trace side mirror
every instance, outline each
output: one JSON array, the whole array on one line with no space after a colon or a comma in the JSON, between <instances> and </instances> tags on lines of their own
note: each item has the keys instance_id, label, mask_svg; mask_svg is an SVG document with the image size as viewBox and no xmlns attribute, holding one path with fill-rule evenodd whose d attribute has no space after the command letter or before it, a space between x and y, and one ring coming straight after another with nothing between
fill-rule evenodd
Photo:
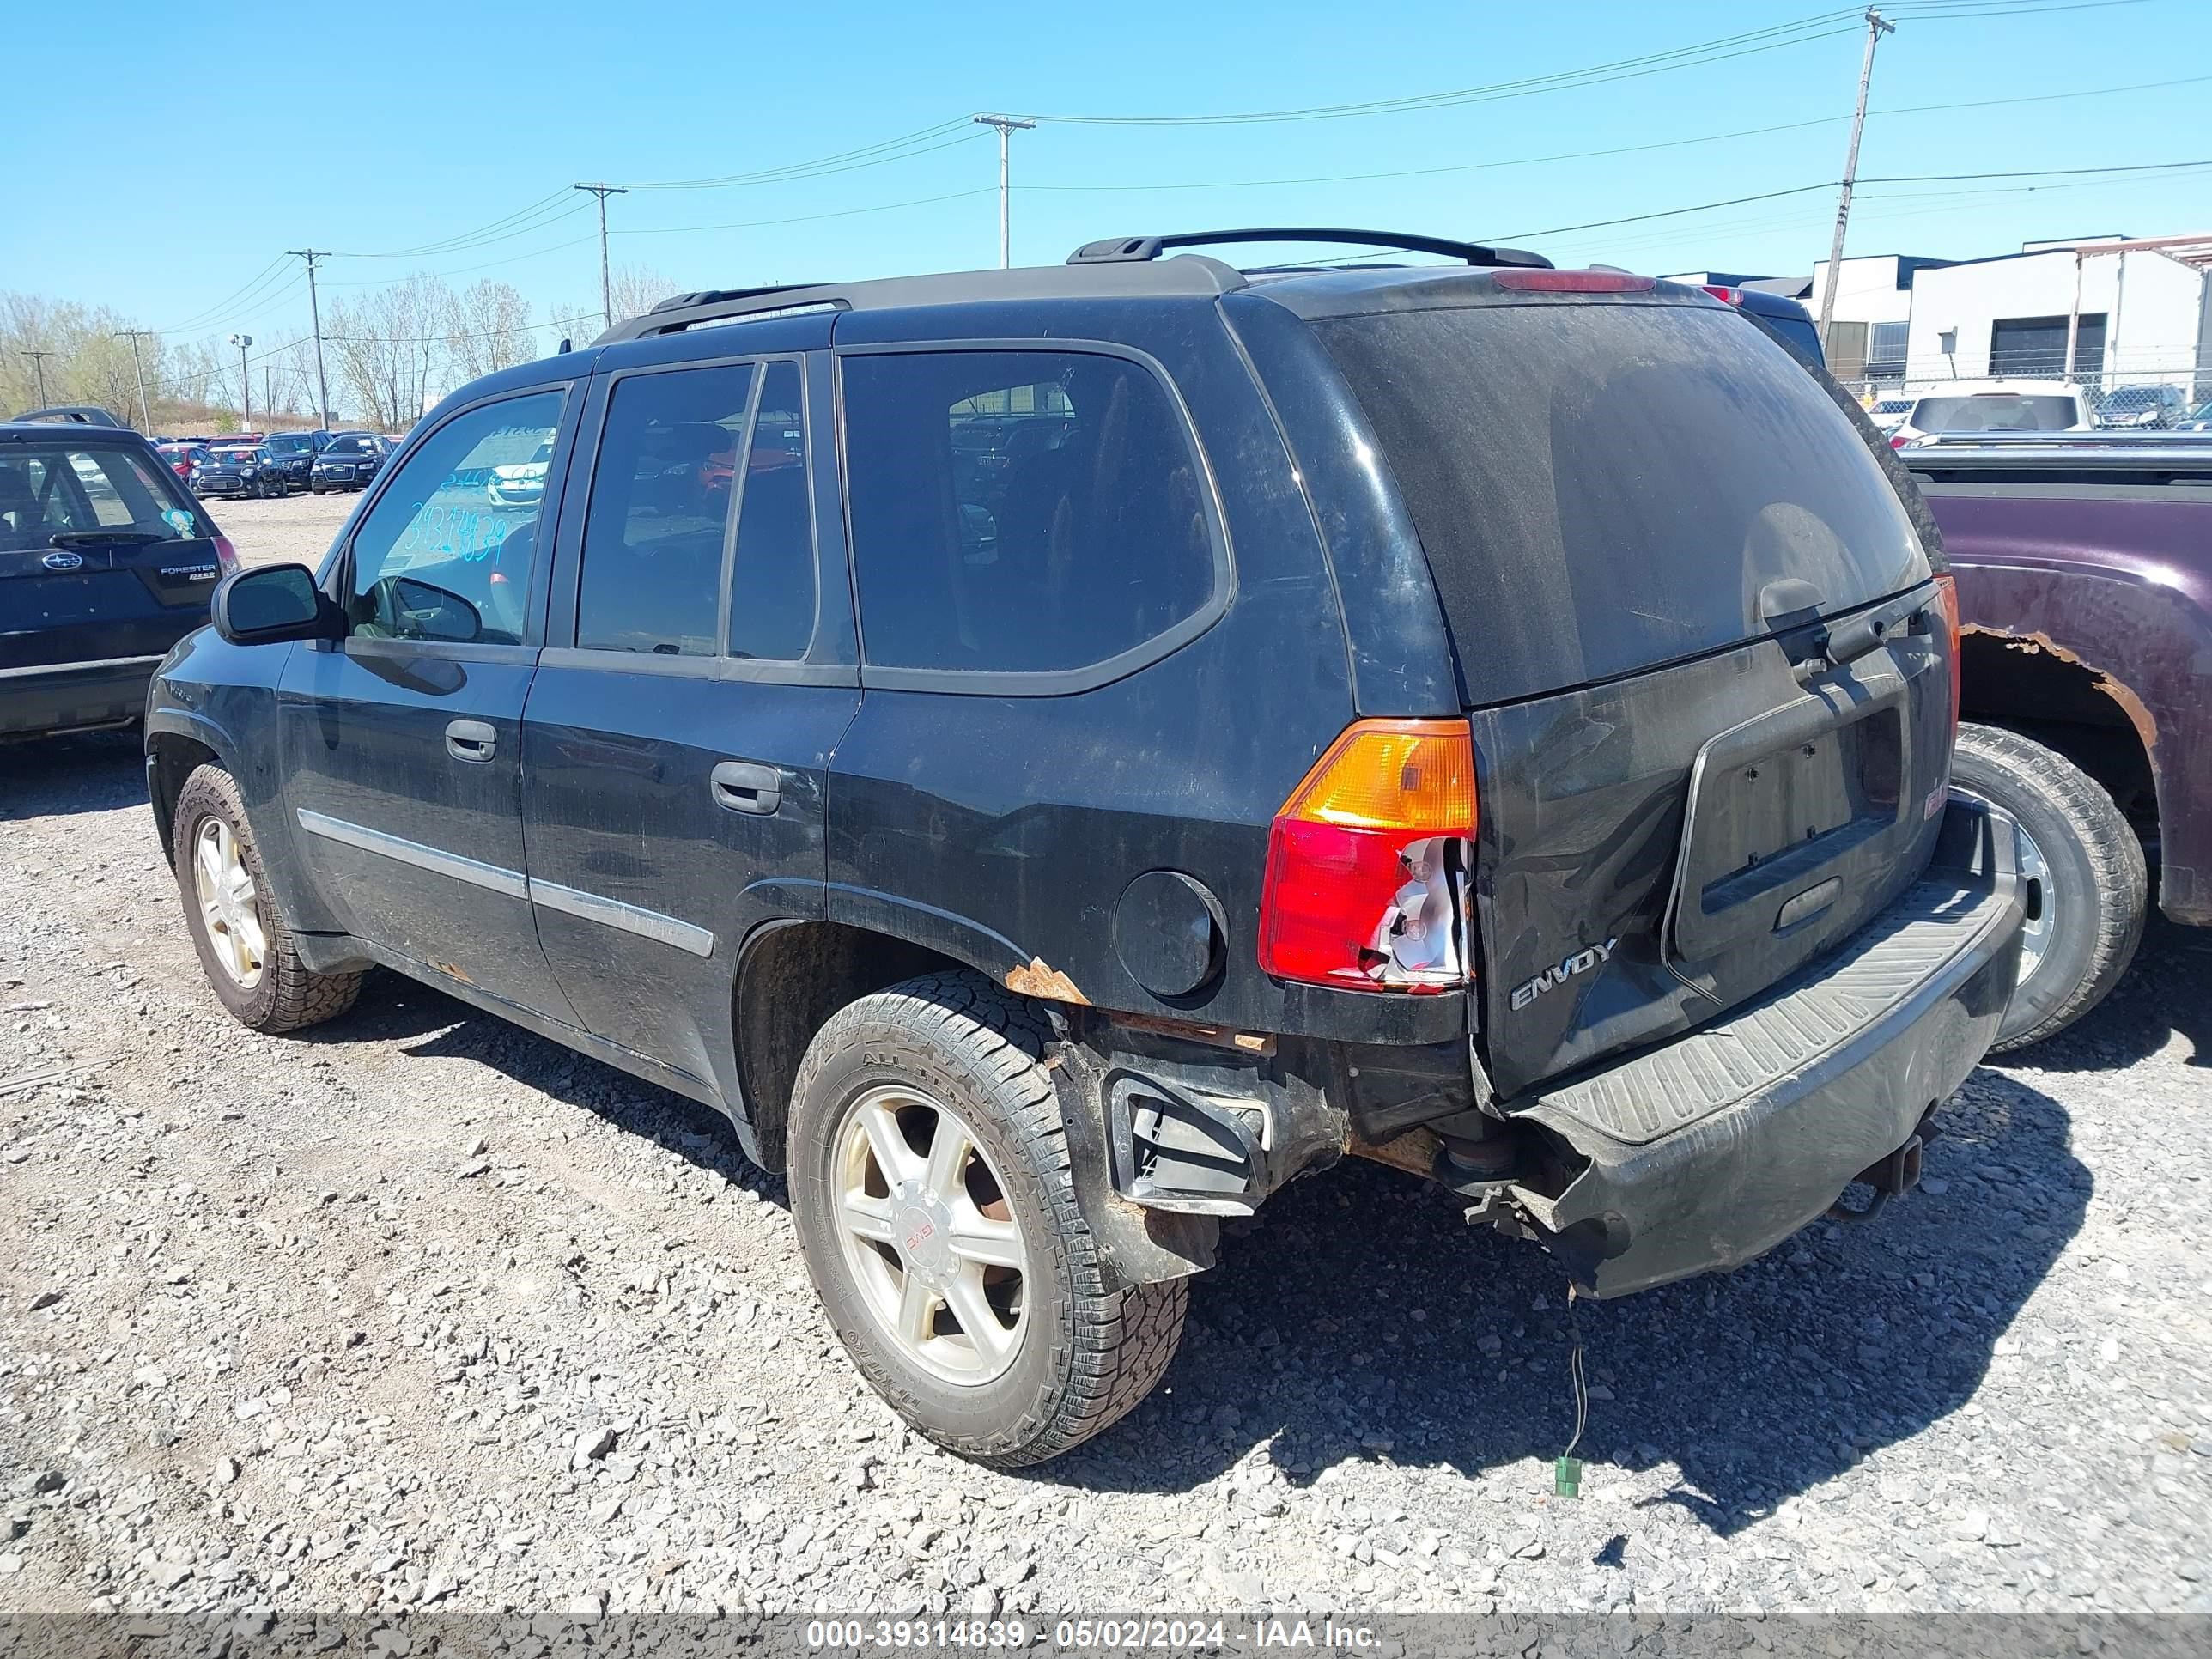
<instances>
[{"instance_id":1,"label":"side mirror","mask_svg":"<svg viewBox=\"0 0 2212 1659\"><path fill-rule=\"evenodd\" d=\"M302 565L293 564L240 570L225 578L216 587L210 602L211 620L219 635L228 644L248 645L343 637L345 631L343 612L319 590L313 573Z\"/></svg>"},{"instance_id":2,"label":"side mirror","mask_svg":"<svg viewBox=\"0 0 2212 1659\"><path fill-rule=\"evenodd\" d=\"M392 584L393 609L408 623L408 631L413 637L436 641L463 643L477 640L482 634L482 614L473 604L460 596L428 583L408 578L397 578Z\"/></svg>"}]
</instances>

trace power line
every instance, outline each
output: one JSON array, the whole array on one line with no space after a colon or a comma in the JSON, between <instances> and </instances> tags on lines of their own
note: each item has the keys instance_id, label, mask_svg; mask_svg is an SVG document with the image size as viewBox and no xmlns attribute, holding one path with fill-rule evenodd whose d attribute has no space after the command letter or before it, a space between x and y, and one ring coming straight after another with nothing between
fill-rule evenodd
<instances>
[{"instance_id":1,"label":"power line","mask_svg":"<svg viewBox=\"0 0 2212 1659\"><path fill-rule=\"evenodd\" d=\"M629 236L694 233L721 230L760 228L867 215L963 199L994 193L995 187L988 185L904 201L778 218L697 225L621 228L611 234Z\"/></svg>"},{"instance_id":2,"label":"power line","mask_svg":"<svg viewBox=\"0 0 2212 1659\"><path fill-rule=\"evenodd\" d=\"M1498 100L1669 71L1856 32L1855 11L1826 11L1785 23L1676 48L1570 70L1440 92L1334 105L1245 112L1153 115L1038 114L1036 119L1054 124L1152 126L1238 125L1346 118Z\"/></svg>"},{"instance_id":3,"label":"power line","mask_svg":"<svg viewBox=\"0 0 2212 1659\"><path fill-rule=\"evenodd\" d=\"M884 163L972 141L981 135L969 131L967 118L953 118L900 137L825 156L747 173L670 180L632 180L629 187L639 190L678 190L724 188L776 182ZM926 143L927 148L913 149L907 147Z\"/></svg>"},{"instance_id":4,"label":"power line","mask_svg":"<svg viewBox=\"0 0 2212 1659\"><path fill-rule=\"evenodd\" d=\"M1837 187L1838 181L1822 181L1789 188L1653 212L1579 224L1503 233L1497 240L1514 241L1679 216L1754 202L1778 199ZM2212 160L2138 164L2097 167L1928 175L1899 175L1870 178L1861 182L1874 184L1954 182L2017 178L2046 179L2087 175L2158 173L2212 167Z\"/></svg>"},{"instance_id":5,"label":"power line","mask_svg":"<svg viewBox=\"0 0 2212 1659\"><path fill-rule=\"evenodd\" d=\"M1134 193L1297 186L1437 176L1616 156L1723 142L1838 124L1850 118L1834 115L1728 131L1595 149L1423 167L1352 173L1222 180L1177 180L1123 184L1024 184L1014 186L1018 191L1062 193ZM2160 82L1869 111L1869 118L2047 102L2212 83L2212 76L2196 76Z\"/></svg>"}]
</instances>

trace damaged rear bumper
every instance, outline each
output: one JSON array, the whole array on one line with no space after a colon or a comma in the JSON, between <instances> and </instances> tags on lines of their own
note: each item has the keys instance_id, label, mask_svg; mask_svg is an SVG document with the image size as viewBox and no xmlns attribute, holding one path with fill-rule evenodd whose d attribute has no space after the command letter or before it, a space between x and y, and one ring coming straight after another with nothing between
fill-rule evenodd
<instances>
[{"instance_id":1,"label":"damaged rear bumper","mask_svg":"<svg viewBox=\"0 0 2212 1659\"><path fill-rule=\"evenodd\" d=\"M1556 1181L1511 1186L1500 1196L1533 1221L1587 1291L1610 1297L1750 1260L1824 1213L1854 1179L1911 1144L1922 1121L1983 1059L2016 980L2024 900L2016 871L2013 822L2000 811L1954 797L1927 876L1840 948L1795 978L1678 1042L1502 1107L1570 1150Z\"/></svg>"}]
</instances>

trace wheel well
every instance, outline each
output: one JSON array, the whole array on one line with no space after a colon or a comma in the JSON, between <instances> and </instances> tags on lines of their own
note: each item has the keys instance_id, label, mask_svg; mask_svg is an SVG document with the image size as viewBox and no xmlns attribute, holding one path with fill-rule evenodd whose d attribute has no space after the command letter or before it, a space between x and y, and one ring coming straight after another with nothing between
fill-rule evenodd
<instances>
[{"instance_id":1,"label":"wheel well","mask_svg":"<svg viewBox=\"0 0 2212 1659\"><path fill-rule=\"evenodd\" d=\"M1961 641L1960 718L2013 731L2060 753L2101 785L2139 832L2157 833L2157 803L2154 768L2140 733L2124 705L2124 692L2106 675L2039 641L1979 632L1968 634Z\"/></svg>"},{"instance_id":2,"label":"wheel well","mask_svg":"<svg viewBox=\"0 0 2212 1659\"><path fill-rule=\"evenodd\" d=\"M173 865L173 832L175 805L186 780L199 765L220 761L215 750L197 740L174 733L156 732L149 738L149 751L152 760L149 782L157 833L166 857Z\"/></svg>"},{"instance_id":3,"label":"wheel well","mask_svg":"<svg viewBox=\"0 0 2212 1659\"><path fill-rule=\"evenodd\" d=\"M792 1087L808 1044L831 1015L858 998L926 973L965 966L939 952L869 930L823 921L782 924L758 938L745 952L738 975L733 1018L738 1067L763 1167L780 1171L784 1164L785 1128Z\"/></svg>"}]
</instances>

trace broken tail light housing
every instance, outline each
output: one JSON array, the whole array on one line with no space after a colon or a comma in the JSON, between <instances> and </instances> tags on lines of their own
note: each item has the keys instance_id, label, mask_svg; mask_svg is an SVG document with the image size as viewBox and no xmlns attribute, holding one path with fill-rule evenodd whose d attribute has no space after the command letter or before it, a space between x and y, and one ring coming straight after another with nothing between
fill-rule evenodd
<instances>
[{"instance_id":1,"label":"broken tail light housing","mask_svg":"<svg viewBox=\"0 0 2212 1659\"><path fill-rule=\"evenodd\" d=\"M1273 820L1262 897L1258 954L1262 970L1280 978L1352 988L1432 993L1466 986L1473 981L1470 896L1477 816L1475 771L1470 727L1455 720L1363 720L1346 729L1300 781Z\"/></svg>"},{"instance_id":2,"label":"broken tail light housing","mask_svg":"<svg viewBox=\"0 0 2212 1659\"><path fill-rule=\"evenodd\" d=\"M240 562L234 545L226 536L217 535L212 538L214 550L220 575L228 575L240 568Z\"/></svg>"}]
</instances>

